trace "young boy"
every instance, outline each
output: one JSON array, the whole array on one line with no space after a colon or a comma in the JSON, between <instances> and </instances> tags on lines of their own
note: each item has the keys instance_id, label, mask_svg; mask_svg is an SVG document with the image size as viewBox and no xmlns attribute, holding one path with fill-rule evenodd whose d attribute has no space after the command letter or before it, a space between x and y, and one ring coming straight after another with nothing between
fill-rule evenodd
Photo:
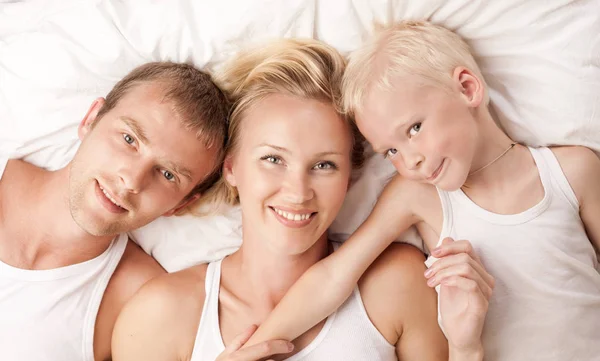
<instances>
[{"instance_id":1,"label":"young boy","mask_svg":"<svg viewBox=\"0 0 600 361\"><path fill-rule=\"evenodd\" d=\"M294 338L324 318L344 301L366 268L398 235L414 224L432 253L425 276L428 284L439 291L439 307L463 307L462 316L470 317L487 308L480 299L489 299L489 307L482 333L482 345L486 360L593 360L599 356L598 327L600 320L600 277L596 251L600 245L600 161L592 151L581 147L531 148L517 144L500 129L489 114L486 84L467 44L457 35L441 27L424 22L407 21L384 30L351 56L345 78L344 101L347 112L354 116L360 129L376 150L393 163L399 174L387 186L369 218L337 252L312 267L297 282L248 344L265 339ZM442 328L461 327L456 319L440 319ZM476 350L477 345L461 345L459 339L448 339L458 349ZM472 297L474 289L481 297ZM450 239L467 239L471 241L454 241Z\"/></svg>"}]
</instances>

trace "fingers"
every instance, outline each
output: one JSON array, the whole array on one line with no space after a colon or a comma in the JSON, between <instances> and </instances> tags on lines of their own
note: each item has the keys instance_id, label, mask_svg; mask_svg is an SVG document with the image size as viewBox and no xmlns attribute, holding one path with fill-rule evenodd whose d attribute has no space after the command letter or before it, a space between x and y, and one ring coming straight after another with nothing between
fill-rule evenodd
<instances>
[{"instance_id":1,"label":"fingers","mask_svg":"<svg viewBox=\"0 0 600 361\"><path fill-rule=\"evenodd\" d=\"M469 254L472 258L478 262L480 262L478 255L474 252L473 248L470 242L465 240L455 241L452 238L448 237L441 242L443 243L432 251L432 255L437 258L441 258L449 255L463 253Z\"/></svg>"},{"instance_id":2,"label":"fingers","mask_svg":"<svg viewBox=\"0 0 600 361\"><path fill-rule=\"evenodd\" d=\"M495 280L493 276L489 274L482 264L479 258L468 241L455 241L450 238L446 238L442 241L441 245L432 251L433 255L438 258L425 273L425 276L428 280L429 287L435 287L440 284L444 284L444 281L452 277L460 277L474 281L477 285L484 296L488 299L490 298L495 284Z\"/></svg>"},{"instance_id":3,"label":"fingers","mask_svg":"<svg viewBox=\"0 0 600 361\"><path fill-rule=\"evenodd\" d=\"M464 263L458 260L455 264L451 264L436 270L434 274L430 277L427 283L429 287L435 287L440 284L447 284L449 279L459 278L468 280L473 282L488 300L492 294L492 287L474 267L472 264ZM456 256L462 258L460 254Z\"/></svg>"},{"instance_id":4,"label":"fingers","mask_svg":"<svg viewBox=\"0 0 600 361\"><path fill-rule=\"evenodd\" d=\"M232 353L238 350L247 342L257 329L259 327L256 325L251 325L244 331L240 334L236 336L228 346L226 347L224 352Z\"/></svg>"},{"instance_id":5,"label":"fingers","mask_svg":"<svg viewBox=\"0 0 600 361\"><path fill-rule=\"evenodd\" d=\"M294 347L292 343L284 340L270 340L242 349L243 345L248 341L257 329L257 325L252 325L232 340L217 359L217 361L254 361L268 357L277 354L282 354L291 352Z\"/></svg>"},{"instance_id":6,"label":"fingers","mask_svg":"<svg viewBox=\"0 0 600 361\"><path fill-rule=\"evenodd\" d=\"M449 287L454 287L459 289L469 294L470 296L469 309L473 312L484 315L487 311L489 304L489 298L485 297L478 285L475 281L466 278L455 276L446 279L442 285L440 291L442 293L446 292Z\"/></svg>"},{"instance_id":7,"label":"fingers","mask_svg":"<svg viewBox=\"0 0 600 361\"><path fill-rule=\"evenodd\" d=\"M428 284L435 281L435 285L429 285L435 287L444 276L449 275L458 275L471 278L475 277L474 273L476 273L487 286L493 289L495 282L494 277L486 271L481 263L471 258L471 256L465 253L461 253L461 254L446 256L434 262L425 273L425 276L428 280ZM453 268L454 272L442 272L444 269ZM458 268L454 269L455 266L459 266Z\"/></svg>"},{"instance_id":8,"label":"fingers","mask_svg":"<svg viewBox=\"0 0 600 361\"><path fill-rule=\"evenodd\" d=\"M265 358L277 354L283 354L291 352L293 349L293 344L284 340L270 340L233 352L235 353L229 355L229 358L223 359L222 361L228 360L229 361L253 361Z\"/></svg>"}]
</instances>

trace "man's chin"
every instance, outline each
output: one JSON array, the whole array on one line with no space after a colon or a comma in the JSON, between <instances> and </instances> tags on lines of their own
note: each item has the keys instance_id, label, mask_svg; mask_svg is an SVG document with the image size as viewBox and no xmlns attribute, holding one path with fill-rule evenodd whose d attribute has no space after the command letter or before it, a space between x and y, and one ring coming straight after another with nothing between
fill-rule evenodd
<instances>
[{"instance_id":1,"label":"man's chin","mask_svg":"<svg viewBox=\"0 0 600 361\"><path fill-rule=\"evenodd\" d=\"M86 219L82 219L78 217L72 217L81 230L90 235L96 237L100 237L115 236L128 230L128 228L122 224L115 223L111 224L99 224L91 220Z\"/></svg>"}]
</instances>

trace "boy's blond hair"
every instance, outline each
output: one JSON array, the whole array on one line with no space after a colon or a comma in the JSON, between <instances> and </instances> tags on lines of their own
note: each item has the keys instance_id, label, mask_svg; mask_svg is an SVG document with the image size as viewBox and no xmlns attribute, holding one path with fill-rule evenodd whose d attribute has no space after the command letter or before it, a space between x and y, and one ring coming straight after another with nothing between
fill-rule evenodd
<instances>
[{"instance_id":1,"label":"boy's blond hair","mask_svg":"<svg viewBox=\"0 0 600 361\"><path fill-rule=\"evenodd\" d=\"M485 85L484 104L488 103L487 87L480 70L471 52L469 45L457 34L440 26L424 21L403 21L388 27L378 27L376 34L357 50L350 55L349 61L343 81L343 110L351 116L363 107L366 93L375 89L393 90L393 80L405 76L418 76L425 84L449 88L454 69L459 66L464 66L473 72Z\"/></svg>"}]
</instances>

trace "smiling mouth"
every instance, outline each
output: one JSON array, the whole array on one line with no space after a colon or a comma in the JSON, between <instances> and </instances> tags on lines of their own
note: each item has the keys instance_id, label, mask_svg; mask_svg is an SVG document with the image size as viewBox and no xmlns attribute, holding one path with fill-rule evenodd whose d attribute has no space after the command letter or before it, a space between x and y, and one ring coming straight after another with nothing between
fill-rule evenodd
<instances>
[{"instance_id":1,"label":"smiling mouth","mask_svg":"<svg viewBox=\"0 0 600 361\"><path fill-rule=\"evenodd\" d=\"M273 213L280 222L286 226L294 228L303 227L311 223L317 213L318 212L307 212L297 213L285 211L271 206L269 206Z\"/></svg>"},{"instance_id":2,"label":"smiling mouth","mask_svg":"<svg viewBox=\"0 0 600 361\"><path fill-rule=\"evenodd\" d=\"M96 182L97 188L96 193L101 203L106 209L112 213L123 213L129 211L125 207L121 206L107 190L97 181Z\"/></svg>"},{"instance_id":3,"label":"smiling mouth","mask_svg":"<svg viewBox=\"0 0 600 361\"><path fill-rule=\"evenodd\" d=\"M444 159L437 169L434 172L431 176L426 179L429 181L433 181L438 177L441 172L442 169L445 163L446 159Z\"/></svg>"}]
</instances>

